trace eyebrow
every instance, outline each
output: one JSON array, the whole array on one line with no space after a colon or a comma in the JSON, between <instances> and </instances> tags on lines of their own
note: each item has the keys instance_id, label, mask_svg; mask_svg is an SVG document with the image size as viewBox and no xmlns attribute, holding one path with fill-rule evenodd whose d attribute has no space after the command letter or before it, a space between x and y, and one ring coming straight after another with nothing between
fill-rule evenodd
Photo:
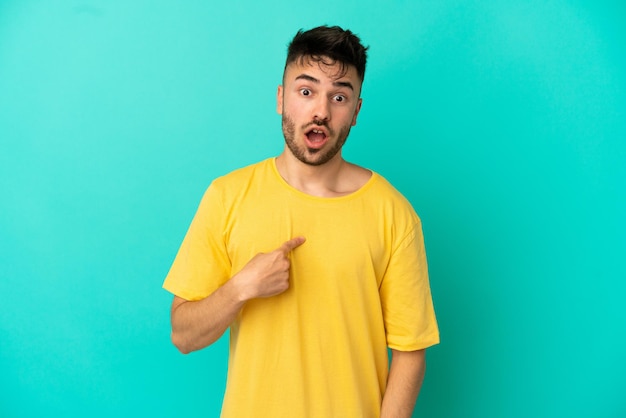
<instances>
[{"instance_id":1,"label":"eyebrow","mask_svg":"<svg viewBox=\"0 0 626 418\"><path fill-rule=\"evenodd\" d=\"M300 74L294 79L297 80L301 79L306 80L317 84L321 83L319 82L321 81L307 74ZM354 91L354 88L352 84L348 81L334 81L332 84L337 87L346 87Z\"/></svg>"}]
</instances>

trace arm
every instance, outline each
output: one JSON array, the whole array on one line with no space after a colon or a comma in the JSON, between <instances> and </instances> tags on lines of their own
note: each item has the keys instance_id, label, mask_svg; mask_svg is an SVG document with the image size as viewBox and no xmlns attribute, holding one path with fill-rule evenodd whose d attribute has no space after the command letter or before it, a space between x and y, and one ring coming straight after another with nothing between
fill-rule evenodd
<instances>
[{"instance_id":1,"label":"arm","mask_svg":"<svg viewBox=\"0 0 626 418\"><path fill-rule=\"evenodd\" d=\"M425 350L409 351L404 352L396 350L392 350L392 360L387 383L387 388L383 398L381 412L381 418L410 418L412 414L423 380L425 372Z\"/></svg>"},{"instance_id":2,"label":"arm","mask_svg":"<svg viewBox=\"0 0 626 418\"><path fill-rule=\"evenodd\" d=\"M174 297L171 310L172 342L184 354L201 349L217 341L233 321L248 300L256 298L273 296L281 293L289 288L289 253L304 242L304 238L296 237L286 242L273 252L259 254L252 258L242 269L223 285L207 297L198 301L188 301L177 296Z\"/></svg>"}]
</instances>

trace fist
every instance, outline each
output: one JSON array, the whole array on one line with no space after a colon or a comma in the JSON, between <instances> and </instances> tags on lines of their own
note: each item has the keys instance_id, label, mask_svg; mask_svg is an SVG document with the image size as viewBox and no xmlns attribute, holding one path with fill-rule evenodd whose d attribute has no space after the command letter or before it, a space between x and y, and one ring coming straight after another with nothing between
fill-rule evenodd
<instances>
[{"instance_id":1,"label":"fist","mask_svg":"<svg viewBox=\"0 0 626 418\"><path fill-rule=\"evenodd\" d=\"M268 253L260 253L253 257L233 278L237 281L240 286L242 298L245 300L275 296L286 291L289 287L289 275L290 263L289 256L290 252L304 243L305 239L302 237L295 237L283 243L280 247L273 251Z\"/></svg>"}]
</instances>

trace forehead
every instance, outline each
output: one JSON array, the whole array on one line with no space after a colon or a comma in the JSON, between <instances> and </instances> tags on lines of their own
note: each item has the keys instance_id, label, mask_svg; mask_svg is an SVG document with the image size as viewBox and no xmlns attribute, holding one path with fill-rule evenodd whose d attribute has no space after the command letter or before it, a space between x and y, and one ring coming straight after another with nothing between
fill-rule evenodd
<instances>
[{"instance_id":1,"label":"forehead","mask_svg":"<svg viewBox=\"0 0 626 418\"><path fill-rule=\"evenodd\" d=\"M286 66L284 74L284 82L293 81L299 76L303 74L315 75L321 80L326 79L331 81L346 80L350 81L355 86L361 86L361 81L358 76L356 69L353 65L343 63L324 56L320 57L302 56Z\"/></svg>"}]
</instances>

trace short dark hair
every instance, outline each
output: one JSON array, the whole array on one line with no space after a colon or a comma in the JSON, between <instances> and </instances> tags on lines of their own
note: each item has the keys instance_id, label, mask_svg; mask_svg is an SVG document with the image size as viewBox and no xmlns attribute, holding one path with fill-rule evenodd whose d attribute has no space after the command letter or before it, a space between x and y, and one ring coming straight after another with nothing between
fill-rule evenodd
<instances>
[{"instance_id":1,"label":"short dark hair","mask_svg":"<svg viewBox=\"0 0 626 418\"><path fill-rule=\"evenodd\" d=\"M359 78L363 81L365 72L367 57L367 51L368 47L363 46L359 37L349 30L345 30L338 26L320 26L307 31L299 30L288 46L288 52L285 67L297 60L310 60L324 64L329 64L340 63L342 66L342 74L347 70L347 66L351 65L355 67ZM325 61L326 57L330 62Z\"/></svg>"}]
</instances>

